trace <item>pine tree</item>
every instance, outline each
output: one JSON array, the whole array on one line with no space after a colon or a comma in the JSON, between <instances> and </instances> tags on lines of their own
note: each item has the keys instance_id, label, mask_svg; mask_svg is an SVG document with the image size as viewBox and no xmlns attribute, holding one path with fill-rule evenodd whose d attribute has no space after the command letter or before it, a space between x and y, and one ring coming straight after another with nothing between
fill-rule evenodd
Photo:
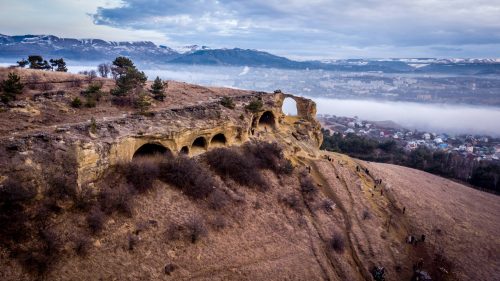
<instances>
[{"instance_id":1,"label":"pine tree","mask_svg":"<svg viewBox=\"0 0 500 281\"><path fill-rule=\"evenodd\" d=\"M28 60L30 64L30 68L33 69L39 69L46 70L51 69L51 67L47 61L43 59L43 57L39 55L30 55L28 58Z\"/></svg>"},{"instance_id":2,"label":"pine tree","mask_svg":"<svg viewBox=\"0 0 500 281\"><path fill-rule=\"evenodd\" d=\"M55 71L62 72L67 72L66 62L62 59L64 58L59 58L61 59L50 59L50 63L52 67L52 69L56 68Z\"/></svg>"},{"instance_id":3,"label":"pine tree","mask_svg":"<svg viewBox=\"0 0 500 281\"><path fill-rule=\"evenodd\" d=\"M135 93L140 91L144 85L147 79L146 75L142 72L141 72L136 68L131 60L125 57L117 57L113 62L112 73L115 78L116 76L116 87L111 90L111 94L115 96L122 97L129 95L131 93Z\"/></svg>"},{"instance_id":4,"label":"pine tree","mask_svg":"<svg viewBox=\"0 0 500 281\"><path fill-rule=\"evenodd\" d=\"M29 60L28 62L27 60L23 58L24 59L22 59L19 61L17 61L18 66L22 68L23 68L29 64Z\"/></svg>"},{"instance_id":5,"label":"pine tree","mask_svg":"<svg viewBox=\"0 0 500 281\"><path fill-rule=\"evenodd\" d=\"M149 100L148 101L148 96L146 93L142 92L141 92L138 97L135 103L135 106L140 110L138 111L142 114L146 114L146 113L149 108L151 104Z\"/></svg>"},{"instance_id":6,"label":"pine tree","mask_svg":"<svg viewBox=\"0 0 500 281\"><path fill-rule=\"evenodd\" d=\"M165 97L164 90L164 86L162 80L157 76L153 83L151 87L151 92L153 95L154 99L161 101L163 101Z\"/></svg>"},{"instance_id":7,"label":"pine tree","mask_svg":"<svg viewBox=\"0 0 500 281\"><path fill-rule=\"evenodd\" d=\"M24 86L20 81L20 77L17 74L13 73L9 73L8 75L8 79L0 83L1 94L0 98L4 103L10 101L15 100L17 95L22 93Z\"/></svg>"}]
</instances>

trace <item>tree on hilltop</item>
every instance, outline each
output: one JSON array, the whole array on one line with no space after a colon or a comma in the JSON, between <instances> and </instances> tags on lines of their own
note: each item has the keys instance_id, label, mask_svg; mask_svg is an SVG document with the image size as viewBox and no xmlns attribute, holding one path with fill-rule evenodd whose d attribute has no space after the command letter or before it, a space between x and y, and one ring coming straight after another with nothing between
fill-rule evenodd
<instances>
[{"instance_id":1,"label":"tree on hilltop","mask_svg":"<svg viewBox=\"0 0 500 281\"><path fill-rule=\"evenodd\" d=\"M46 70L51 69L51 67L47 61L43 59L43 57L39 55L30 55L28 58L28 59L30 66L29 68L32 69L37 69Z\"/></svg>"},{"instance_id":2,"label":"tree on hilltop","mask_svg":"<svg viewBox=\"0 0 500 281\"><path fill-rule=\"evenodd\" d=\"M107 78L111 71L111 65L108 63L102 63L98 65L98 71L101 77L106 78Z\"/></svg>"},{"instance_id":3,"label":"tree on hilltop","mask_svg":"<svg viewBox=\"0 0 500 281\"><path fill-rule=\"evenodd\" d=\"M135 93L139 93L142 89L147 79L146 75L140 71L136 68L131 60L125 57L118 57L113 61L113 65L111 69L113 76L116 80L116 84L115 88L111 90L111 94L118 97L123 97Z\"/></svg>"},{"instance_id":4,"label":"tree on hilltop","mask_svg":"<svg viewBox=\"0 0 500 281\"><path fill-rule=\"evenodd\" d=\"M64 58L59 58L61 59L50 59L50 63L53 70L55 67L55 71L62 72L67 72L66 62L62 59Z\"/></svg>"},{"instance_id":5,"label":"tree on hilltop","mask_svg":"<svg viewBox=\"0 0 500 281\"><path fill-rule=\"evenodd\" d=\"M18 66L22 68L23 68L29 64L29 61L23 58L24 59L22 59L19 61L17 61Z\"/></svg>"},{"instance_id":6,"label":"tree on hilltop","mask_svg":"<svg viewBox=\"0 0 500 281\"><path fill-rule=\"evenodd\" d=\"M163 101L165 97L164 90L165 92L164 85L161 79L157 76L153 83L151 87L151 92L153 95L154 99L161 101Z\"/></svg>"},{"instance_id":7,"label":"tree on hilltop","mask_svg":"<svg viewBox=\"0 0 500 281\"><path fill-rule=\"evenodd\" d=\"M22 93L24 86L20 81L20 77L15 73L9 73L8 75L8 79L3 81L0 83L0 87L1 93L0 98L4 103L10 101L15 100L17 95Z\"/></svg>"}]
</instances>

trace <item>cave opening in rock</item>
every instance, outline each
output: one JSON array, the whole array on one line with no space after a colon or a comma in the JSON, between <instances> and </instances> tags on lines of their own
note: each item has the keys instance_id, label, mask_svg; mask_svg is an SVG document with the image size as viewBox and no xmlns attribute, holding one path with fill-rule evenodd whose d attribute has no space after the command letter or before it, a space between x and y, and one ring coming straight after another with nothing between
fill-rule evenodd
<instances>
[{"instance_id":1,"label":"cave opening in rock","mask_svg":"<svg viewBox=\"0 0 500 281\"><path fill-rule=\"evenodd\" d=\"M265 111L260 118L258 123L259 127L263 127L263 128L267 129L268 127L272 129L275 125L275 119L274 114L270 111Z\"/></svg>"},{"instance_id":2,"label":"cave opening in rock","mask_svg":"<svg viewBox=\"0 0 500 281\"><path fill-rule=\"evenodd\" d=\"M210 144L210 146L218 147L223 146L225 146L226 142L226 138L224 134L220 133L212 137Z\"/></svg>"},{"instance_id":3,"label":"cave opening in rock","mask_svg":"<svg viewBox=\"0 0 500 281\"><path fill-rule=\"evenodd\" d=\"M207 147L207 142L205 138L203 137L197 137L193 142L191 148L191 153L194 155L196 155L206 151Z\"/></svg>"},{"instance_id":4,"label":"cave opening in rock","mask_svg":"<svg viewBox=\"0 0 500 281\"><path fill-rule=\"evenodd\" d=\"M187 155L189 154L189 150L188 146L183 146L180 151L181 154Z\"/></svg>"},{"instance_id":5,"label":"cave opening in rock","mask_svg":"<svg viewBox=\"0 0 500 281\"><path fill-rule=\"evenodd\" d=\"M171 153L171 151L163 145L154 143L147 143L143 145L138 149L137 149L133 156L133 160L134 159L141 157L162 156L169 156Z\"/></svg>"}]
</instances>

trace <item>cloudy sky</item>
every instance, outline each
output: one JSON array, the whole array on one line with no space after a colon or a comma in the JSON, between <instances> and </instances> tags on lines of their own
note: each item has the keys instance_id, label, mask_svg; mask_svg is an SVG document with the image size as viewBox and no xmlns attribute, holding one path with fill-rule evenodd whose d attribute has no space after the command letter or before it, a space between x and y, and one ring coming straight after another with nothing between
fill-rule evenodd
<instances>
[{"instance_id":1,"label":"cloudy sky","mask_svg":"<svg viewBox=\"0 0 500 281\"><path fill-rule=\"evenodd\" d=\"M177 46L192 44L205 45L215 48L222 47L237 47L263 50L297 59L316 58L433 57L500 57L500 0L195 0L0 0L0 33L9 35L28 34L53 34L59 36L79 38L99 38L109 40L150 40L158 44Z\"/></svg>"}]
</instances>

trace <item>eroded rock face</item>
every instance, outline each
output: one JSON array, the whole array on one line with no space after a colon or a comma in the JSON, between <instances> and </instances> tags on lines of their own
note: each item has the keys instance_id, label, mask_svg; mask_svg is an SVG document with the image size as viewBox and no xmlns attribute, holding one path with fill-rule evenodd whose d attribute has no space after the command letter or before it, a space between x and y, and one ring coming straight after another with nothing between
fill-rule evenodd
<instances>
[{"instance_id":1,"label":"eroded rock face","mask_svg":"<svg viewBox=\"0 0 500 281\"><path fill-rule=\"evenodd\" d=\"M97 120L94 125L89 122L74 124L62 124L54 128L53 132L46 132L5 140L1 144L10 158L18 158L39 164L42 168L56 164L48 162L36 152L43 147L37 143L42 142L44 151L49 153L57 151L66 153L74 162L73 167L64 167L66 173L75 173L76 186L80 187L96 180L110 167L119 163L131 161L137 151L146 144L154 144L162 147L174 154L183 153L194 156L215 147L239 145L253 139L261 139L269 141L279 140L283 143L294 144L285 148L285 152L291 154L303 153L310 156L315 154L322 141L319 122L315 118L316 106L313 101L300 97L279 93L272 94L258 92L250 94L232 97L236 108L230 109L222 106L219 101L210 102L194 106L156 111L151 116L133 115L125 115ZM286 97L293 98L297 103L298 116L291 118L284 115L282 109L283 102ZM257 112L252 112L246 109L246 105L257 99L262 100L263 107ZM8 167L4 167L3 174L9 174Z\"/></svg>"}]
</instances>

